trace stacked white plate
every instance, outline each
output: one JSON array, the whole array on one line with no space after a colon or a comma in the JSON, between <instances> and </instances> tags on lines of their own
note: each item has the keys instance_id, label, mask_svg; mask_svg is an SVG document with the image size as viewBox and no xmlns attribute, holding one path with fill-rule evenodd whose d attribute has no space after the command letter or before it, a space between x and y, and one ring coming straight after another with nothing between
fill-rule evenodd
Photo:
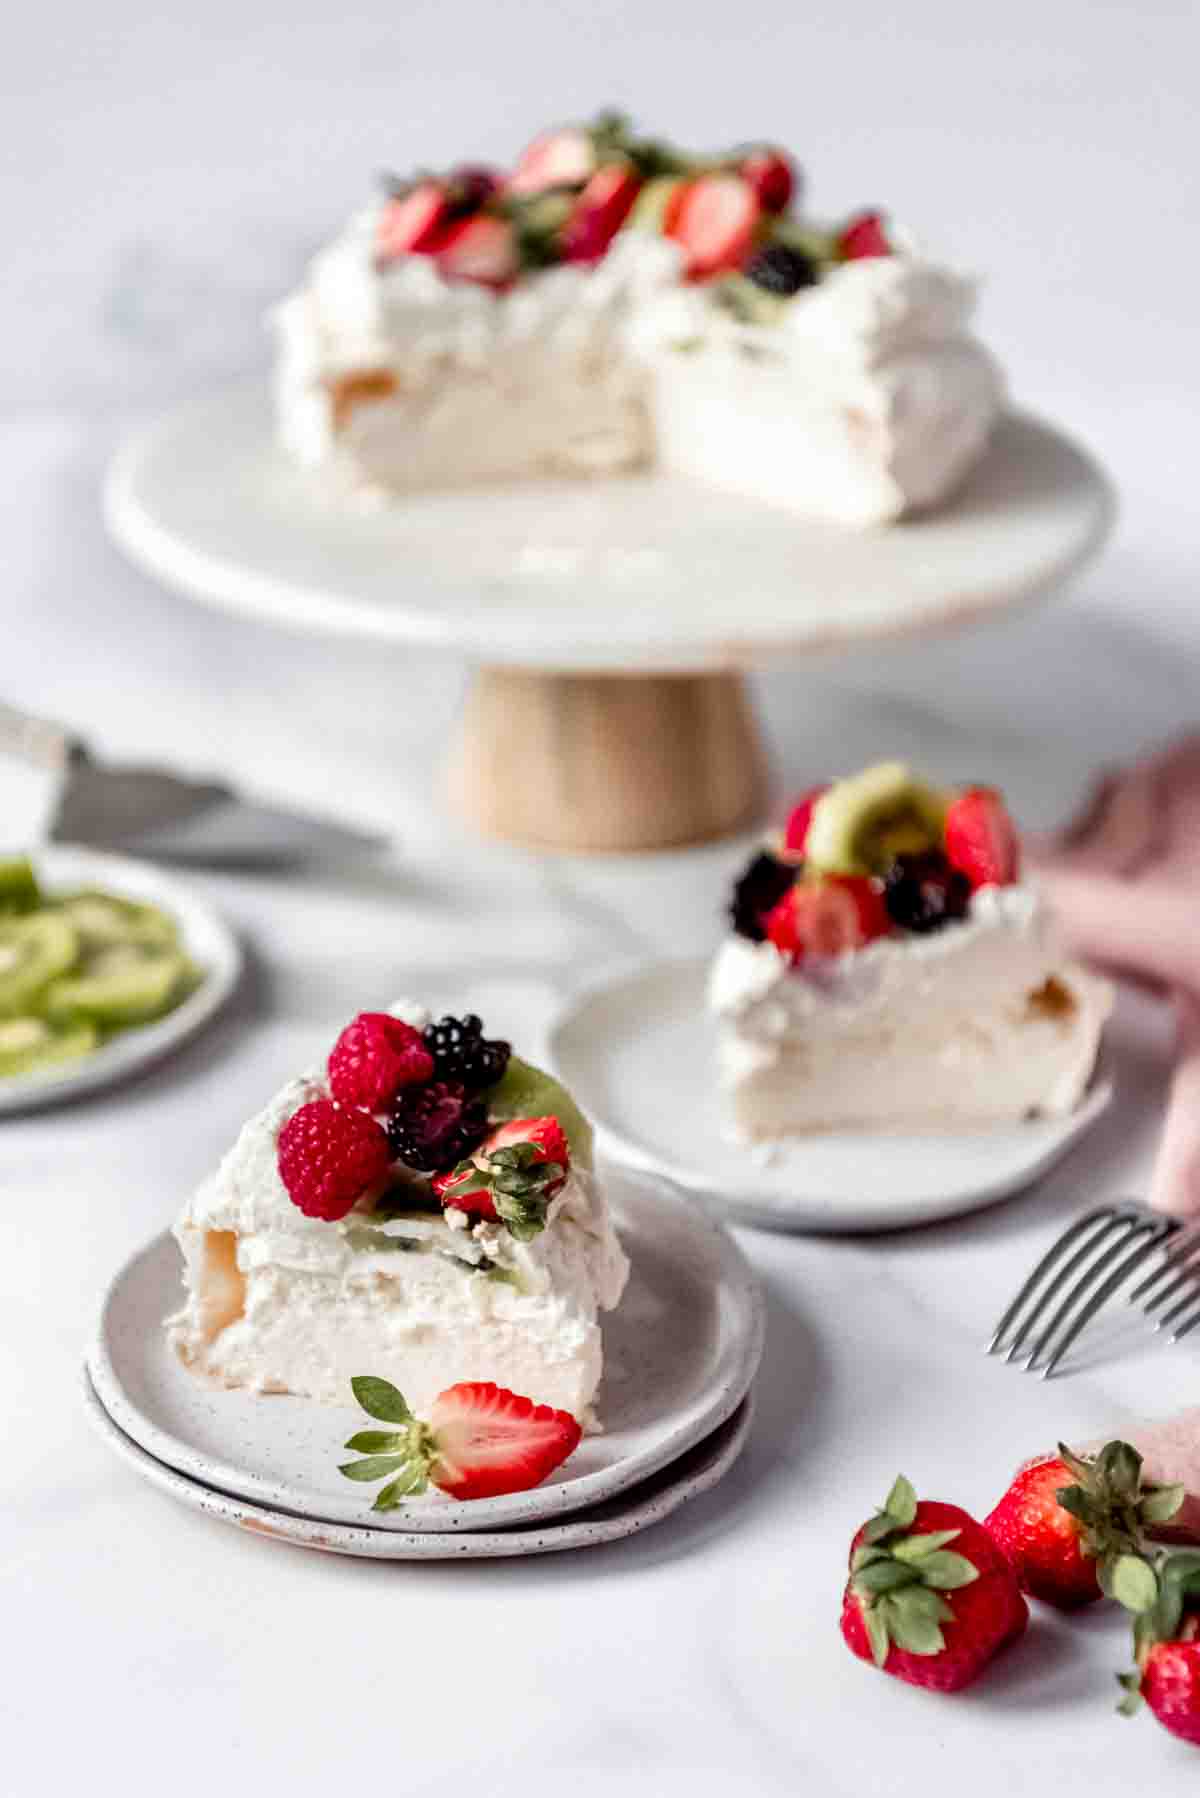
<instances>
[{"instance_id":1,"label":"stacked white plate","mask_svg":"<svg viewBox=\"0 0 1200 1798\"><path fill-rule=\"evenodd\" d=\"M605 1322L605 1376L598 1401L602 1425L551 1479L532 1491L465 1503L432 1492L383 1515L371 1512L369 1494L337 1473L346 1438L364 1422L357 1409L215 1389L193 1377L167 1348L162 1322L181 1303L180 1256L169 1234L158 1236L122 1268L109 1288L86 1368L85 1399L89 1417L115 1452L161 1491L213 1517L266 1536L325 1551L389 1559L498 1557L592 1546L640 1531L714 1485L735 1461L749 1435L752 1383L763 1351L764 1315L762 1296L737 1246L697 1201L656 1176L613 1171L609 1197L633 1270L622 1304Z\"/></svg>"}]
</instances>

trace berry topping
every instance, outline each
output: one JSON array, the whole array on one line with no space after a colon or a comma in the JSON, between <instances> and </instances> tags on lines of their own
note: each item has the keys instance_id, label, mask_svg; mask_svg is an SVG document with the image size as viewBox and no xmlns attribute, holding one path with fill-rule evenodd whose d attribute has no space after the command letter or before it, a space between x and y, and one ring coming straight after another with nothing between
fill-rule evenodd
<instances>
[{"instance_id":1,"label":"berry topping","mask_svg":"<svg viewBox=\"0 0 1200 1798\"><path fill-rule=\"evenodd\" d=\"M884 215L877 211L867 211L852 219L837 238L837 253L844 261L892 255L893 251L886 234Z\"/></svg>"},{"instance_id":2,"label":"berry topping","mask_svg":"<svg viewBox=\"0 0 1200 1798\"><path fill-rule=\"evenodd\" d=\"M947 812L945 826L946 852L951 863L966 875L974 889L987 885L1007 885L1017 880L1019 868L1019 846L1015 827L999 793L990 788L976 787L967 790L952 802Z\"/></svg>"},{"instance_id":3,"label":"berry topping","mask_svg":"<svg viewBox=\"0 0 1200 1798\"><path fill-rule=\"evenodd\" d=\"M891 924L879 884L869 878L854 876L834 876L818 881L799 881L787 892L766 918L766 937L795 965L810 957L831 957L863 947L869 942L890 932Z\"/></svg>"},{"instance_id":4,"label":"berry topping","mask_svg":"<svg viewBox=\"0 0 1200 1798\"><path fill-rule=\"evenodd\" d=\"M589 180L576 201L563 229L561 241L561 254L566 261L585 262L599 260L630 213L642 184L640 177L634 169L619 162L601 167Z\"/></svg>"},{"instance_id":5,"label":"berry topping","mask_svg":"<svg viewBox=\"0 0 1200 1798\"><path fill-rule=\"evenodd\" d=\"M764 941L766 934L765 919L794 882L796 869L764 851L756 855L735 884L729 912L734 931L753 941Z\"/></svg>"},{"instance_id":6,"label":"berry topping","mask_svg":"<svg viewBox=\"0 0 1200 1798\"><path fill-rule=\"evenodd\" d=\"M885 876L885 903L892 920L902 929L919 934L929 933L965 916L969 906L971 887L967 877L951 865L943 852L937 849L899 854Z\"/></svg>"},{"instance_id":7,"label":"berry topping","mask_svg":"<svg viewBox=\"0 0 1200 1798\"><path fill-rule=\"evenodd\" d=\"M1118 1709L1123 1715L1133 1715L1144 1701L1161 1725L1180 1740L1200 1746L1200 1554L1191 1549L1164 1555L1155 1568L1139 1557L1127 1556L1114 1572L1113 1595L1135 1615L1133 1636L1137 1671L1117 1677L1126 1694Z\"/></svg>"},{"instance_id":8,"label":"berry topping","mask_svg":"<svg viewBox=\"0 0 1200 1798\"><path fill-rule=\"evenodd\" d=\"M461 1082L441 1080L423 1086L408 1088L399 1095L388 1122L388 1136L393 1156L412 1169L437 1173L450 1169L480 1146L489 1131L489 1121L486 1101L468 1092Z\"/></svg>"},{"instance_id":9,"label":"berry topping","mask_svg":"<svg viewBox=\"0 0 1200 1798\"><path fill-rule=\"evenodd\" d=\"M343 1218L369 1189L385 1178L391 1160L386 1132L367 1112L344 1109L329 1100L316 1100L301 1106L282 1127L277 1142L277 1163L280 1176L291 1200L304 1215L332 1222Z\"/></svg>"},{"instance_id":10,"label":"berry topping","mask_svg":"<svg viewBox=\"0 0 1200 1798\"><path fill-rule=\"evenodd\" d=\"M982 1525L955 1505L919 1500L908 1480L898 1478L881 1510L854 1537L841 1620L842 1636L853 1653L891 1675L918 1686L951 1693L971 1683L1000 1649L1024 1629L1029 1615L1011 1568Z\"/></svg>"},{"instance_id":11,"label":"berry topping","mask_svg":"<svg viewBox=\"0 0 1200 1798\"><path fill-rule=\"evenodd\" d=\"M443 1204L482 1218L504 1222L517 1240L529 1240L544 1229L548 1204L565 1183L570 1163L567 1139L556 1117L512 1120L492 1132L478 1150L450 1172L437 1175L432 1188Z\"/></svg>"},{"instance_id":12,"label":"berry topping","mask_svg":"<svg viewBox=\"0 0 1200 1798\"><path fill-rule=\"evenodd\" d=\"M389 1480L373 1502L374 1511L396 1509L405 1498L423 1493L431 1482L456 1499L471 1500L533 1489L568 1458L581 1441L581 1426L570 1413L540 1404L489 1382L461 1382L443 1392L432 1402L427 1423L414 1418L401 1393L385 1379L360 1376L351 1381L356 1400L370 1417L394 1427L389 1431L370 1430L356 1433L344 1445L366 1457L339 1467L344 1476L359 1481Z\"/></svg>"},{"instance_id":13,"label":"berry topping","mask_svg":"<svg viewBox=\"0 0 1200 1798\"><path fill-rule=\"evenodd\" d=\"M494 288L504 287L517 275L519 266L516 236L511 221L484 213L474 213L453 224L439 237L435 251L438 268L445 279L452 281L467 281Z\"/></svg>"},{"instance_id":14,"label":"berry topping","mask_svg":"<svg viewBox=\"0 0 1200 1798\"><path fill-rule=\"evenodd\" d=\"M769 146L763 146L750 151L740 162L738 173L752 186L764 211L771 213L784 213L792 201L797 183L790 159L779 149Z\"/></svg>"},{"instance_id":15,"label":"berry topping","mask_svg":"<svg viewBox=\"0 0 1200 1798\"><path fill-rule=\"evenodd\" d=\"M479 165L461 165L450 172L445 181L445 194L448 216L456 219L477 211L502 188L502 177L493 169Z\"/></svg>"},{"instance_id":16,"label":"berry topping","mask_svg":"<svg viewBox=\"0 0 1200 1798\"><path fill-rule=\"evenodd\" d=\"M506 1041L484 1038L482 1021L476 1014L468 1014L460 1019L446 1014L438 1023L429 1025L423 1033L423 1041L433 1059L433 1070L438 1079L459 1081L469 1089L481 1089L497 1084L505 1073L511 1053L511 1045Z\"/></svg>"},{"instance_id":17,"label":"berry topping","mask_svg":"<svg viewBox=\"0 0 1200 1798\"><path fill-rule=\"evenodd\" d=\"M596 168L596 151L591 135L581 128L566 128L543 133L533 140L522 153L507 187L509 193L519 195L536 194L555 187L583 185Z\"/></svg>"},{"instance_id":18,"label":"berry topping","mask_svg":"<svg viewBox=\"0 0 1200 1798\"><path fill-rule=\"evenodd\" d=\"M430 1080L435 1065L419 1031L387 1013L361 1013L341 1032L328 1059L329 1086L335 1101L375 1112L386 1107L401 1088Z\"/></svg>"},{"instance_id":19,"label":"berry topping","mask_svg":"<svg viewBox=\"0 0 1200 1798\"><path fill-rule=\"evenodd\" d=\"M789 853L803 855L807 842L809 829L816 804L828 790L828 786L824 784L809 790L794 804L788 816L784 836L784 847Z\"/></svg>"},{"instance_id":20,"label":"berry topping","mask_svg":"<svg viewBox=\"0 0 1200 1798\"><path fill-rule=\"evenodd\" d=\"M408 254L432 252L437 246L443 229L451 215L441 183L429 180L419 182L390 201L380 216L376 246L379 260L385 263Z\"/></svg>"},{"instance_id":21,"label":"berry topping","mask_svg":"<svg viewBox=\"0 0 1200 1798\"><path fill-rule=\"evenodd\" d=\"M780 297L789 297L819 281L819 272L816 262L802 250L782 242L765 244L752 255L745 269L746 278L763 290Z\"/></svg>"},{"instance_id":22,"label":"berry topping","mask_svg":"<svg viewBox=\"0 0 1200 1798\"><path fill-rule=\"evenodd\" d=\"M686 254L685 271L689 279L700 280L740 268L750 250L763 210L753 187L738 174L704 174L687 185L679 199L667 234L682 245Z\"/></svg>"}]
</instances>

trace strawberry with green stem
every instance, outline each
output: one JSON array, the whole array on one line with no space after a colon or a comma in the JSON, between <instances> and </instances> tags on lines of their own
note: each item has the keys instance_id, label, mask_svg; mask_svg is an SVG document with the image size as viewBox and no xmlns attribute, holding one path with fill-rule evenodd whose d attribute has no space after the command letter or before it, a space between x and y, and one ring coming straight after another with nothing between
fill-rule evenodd
<instances>
[{"instance_id":1,"label":"strawberry with green stem","mask_svg":"<svg viewBox=\"0 0 1200 1798\"><path fill-rule=\"evenodd\" d=\"M1134 1614L1135 1671L1117 1677L1125 1695L1118 1708L1122 1715L1133 1715L1144 1701L1159 1722L1177 1738L1200 1747L1200 1551L1181 1551L1161 1556L1156 1567L1137 1556L1126 1556L1114 1567L1113 1595Z\"/></svg>"},{"instance_id":2,"label":"strawberry with green stem","mask_svg":"<svg viewBox=\"0 0 1200 1798\"><path fill-rule=\"evenodd\" d=\"M530 1240L544 1229L549 1205L565 1183L570 1165L568 1141L557 1117L514 1119L491 1131L476 1152L433 1180L433 1191L444 1206L453 1207L483 1219L503 1222L518 1241Z\"/></svg>"}]
</instances>

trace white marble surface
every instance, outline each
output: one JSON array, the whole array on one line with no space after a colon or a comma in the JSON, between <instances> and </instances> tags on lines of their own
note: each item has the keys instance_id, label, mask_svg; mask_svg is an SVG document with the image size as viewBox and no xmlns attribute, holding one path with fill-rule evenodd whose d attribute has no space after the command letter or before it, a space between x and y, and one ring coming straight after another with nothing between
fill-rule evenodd
<instances>
[{"instance_id":1,"label":"white marble surface","mask_svg":"<svg viewBox=\"0 0 1200 1798\"><path fill-rule=\"evenodd\" d=\"M271 633L184 605L126 567L102 539L96 482L127 426L262 357L258 313L378 165L504 151L544 114L572 114L614 94L683 137L776 135L798 145L831 209L878 196L991 275L984 318L1023 401L1062 420L1107 461L1125 496L1124 522L1106 559L1061 606L983 633L760 683L785 781L892 749L921 755L934 770L1000 778L1030 822L1059 815L1097 762L1156 739L1198 713L1193 561L1196 237L1189 216L1195 11L1159 0L1131 27L1124 8L1021 0L991 13L920 0L897 14L848 0L826 18L771 0L752 13L676 0L637 9L573 1L325 10L213 3L201 12L75 2L14 21L3 61L5 280L0 287L2 618L0 692L79 724L108 753L153 753L396 826L402 850L387 870L279 881L211 876L200 883L247 936L256 966L236 1008L206 1039L118 1094L0 1125L0 1428L3 1786L19 1798L104 1780L131 1794L356 1790L627 1793L1003 1793L1039 1765L1063 1794L1115 1794L1141 1773L1168 1795L1195 1785L1195 1754L1110 1712L1125 1641L1117 1619L1046 1617L985 1684L956 1701L924 1697L853 1664L835 1633L845 1541L900 1466L930 1493L986 1507L1017 1460L1061 1434L1091 1435L1195 1397L1198 1356L1156 1349L1120 1317L1095 1335L1078 1374L1047 1388L981 1359L983 1329L1055 1224L1094 1194L1143 1186L1162 1089L1162 1021L1139 1001L1122 1008L1119 1107L1043 1190L968 1222L872 1242L743 1237L771 1299L767 1360L749 1457L715 1493L635 1542L535 1564L374 1568L251 1541L168 1505L84 1432L74 1382L95 1299L112 1265L165 1221L249 1109L358 1007L414 985L532 1033L570 982L630 953L703 951L737 847L590 867L479 847L446 825L429 799L429 772L461 680L453 667Z\"/></svg>"}]
</instances>

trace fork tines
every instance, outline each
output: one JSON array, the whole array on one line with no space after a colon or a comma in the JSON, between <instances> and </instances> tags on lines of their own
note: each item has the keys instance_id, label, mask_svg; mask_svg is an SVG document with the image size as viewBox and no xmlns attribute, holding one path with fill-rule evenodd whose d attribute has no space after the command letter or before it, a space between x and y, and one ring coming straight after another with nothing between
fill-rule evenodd
<instances>
[{"instance_id":1,"label":"fork tines","mask_svg":"<svg viewBox=\"0 0 1200 1798\"><path fill-rule=\"evenodd\" d=\"M1171 1342L1176 1342L1200 1324L1200 1223L1191 1223L1180 1229L1164 1251L1162 1265L1129 1293L1129 1304L1143 1302L1143 1309L1147 1316L1153 1318L1155 1330L1168 1331ZM1155 1317L1163 1305L1170 1306Z\"/></svg>"},{"instance_id":2,"label":"fork tines","mask_svg":"<svg viewBox=\"0 0 1200 1798\"><path fill-rule=\"evenodd\" d=\"M1024 1361L1025 1371L1040 1371L1044 1378L1050 1377L1082 1330L1116 1291L1181 1229L1179 1221L1154 1211L1138 1200L1108 1202L1083 1215L1061 1235L1033 1271L1002 1318L988 1346L988 1354L1005 1351L1007 1361L1014 1361L1034 1338ZM1178 1282L1160 1294L1159 1303L1188 1288L1187 1295L1159 1320L1160 1329L1186 1311L1173 1339L1200 1323L1200 1267L1194 1277L1190 1275L1190 1254L1155 1272L1131 1297L1149 1291L1167 1273L1174 1273ZM1192 1237L1193 1252L1200 1253L1200 1232Z\"/></svg>"}]
</instances>

